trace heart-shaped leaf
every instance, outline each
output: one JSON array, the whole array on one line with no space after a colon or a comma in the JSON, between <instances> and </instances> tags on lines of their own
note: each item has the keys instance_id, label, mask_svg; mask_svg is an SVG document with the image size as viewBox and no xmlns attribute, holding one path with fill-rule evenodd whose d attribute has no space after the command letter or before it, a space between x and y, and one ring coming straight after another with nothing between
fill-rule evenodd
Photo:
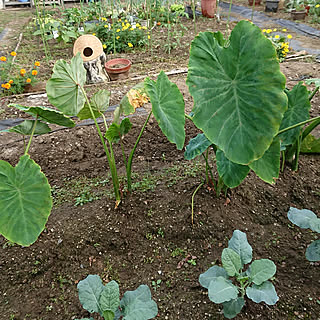
<instances>
[{"instance_id":1,"label":"heart-shaped leaf","mask_svg":"<svg viewBox=\"0 0 320 320\"><path fill-rule=\"evenodd\" d=\"M261 158L249 164L249 167L263 180L268 183L273 184L275 179L279 178L280 164L280 140L277 138L275 138L270 147Z\"/></svg>"},{"instance_id":2,"label":"heart-shaped leaf","mask_svg":"<svg viewBox=\"0 0 320 320\"><path fill-rule=\"evenodd\" d=\"M91 313L96 312L102 315L102 311L99 303L100 297L104 289L104 286L99 276L97 275L88 275L85 279L79 282L77 286L79 294L79 299L84 309L85 309Z\"/></svg>"},{"instance_id":3,"label":"heart-shaped leaf","mask_svg":"<svg viewBox=\"0 0 320 320\"><path fill-rule=\"evenodd\" d=\"M35 121L36 120L25 120L25 121L18 125L6 130L5 131L18 133L24 135L31 135ZM51 132L51 130L49 126L45 123L38 121L37 120L36 127L34 133L35 134L39 135L44 134Z\"/></svg>"},{"instance_id":4,"label":"heart-shaped leaf","mask_svg":"<svg viewBox=\"0 0 320 320\"><path fill-rule=\"evenodd\" d=\"M43 120L49 123L57 124L58 125L68 127L74 127L75 125L74 121L72 120L61 112L48 107L40 106L31 106L31 107L19 105L20 104L10 104L9 107L14 107L29 114L37 116L39 120Z\"/></svg>"},{"instance_id":5,"label":"heart-shaped leaf","mask_svg":"<svg viewBox=\"0 0 320 320\"><path fill-rule=\"evenodd\" d=\"M117 123L112 123L109 127L105 135L105 136L110 142L114 143L119 142L121 138L129 132L132 126L132 124L129 119L130 118L124 118L119 126Z\"/></svg>"},{"instance_id":6,"label":"heart-shaped leaf","mask_svg":"<svg viewBox=\"0 0 320 320\"><path fill-rule=\"evenodd\" d=\"M229 248L225 248L222 253L222 254L221 258L224 269L226 270L229 276L234 276L239 274L239 271L242 265L240 255L233 250Z\"/></svg>"},{"instance_id":7,"label":"heart-shaped leaf","mask_svg":"<svg viewBox=\"0 0 320 320\"><path fill-rule=\"evenodd\" d=\"M310 134L302 141L300 152L303 153L320 153L320 138L316 138L312 135Z\"/></svg>"},{"instance_id":8,"label":"heart-shaped leaf","mask_svg":"<svg viewBox=\"0 0 320 320\"><path fill-rule=\"evenodd\" d=\"M245 303L244 299L243 297L239 297L230 301L226 302L223 303L223 312L225 317L229 319L235 318L237 314L240 313Z\"/></svg>"},{"instance_id":9,"label":"heart-shaped leaf","mask_svg":"<svg viewBox=\"0 0 320 320\"><path fill-rule=\"evenodd\" d=\"M272 283L268 281L267 281L260 285L257 285L253 284L252 287L248 287L246 290L246 295L252 300L257 303L264 302L269 305L274 305L279 299Z\"/></svg>"},{"instance_id":10,"label":"heart-shaped leaf","mask_svg":"<svg viewBox=\"0 0 320 320\"><path fill-rule=\"evenodd\" d=\"M120 295L119 290L119 286L116 281L112 281L106 284L100 296L99 302L100 308L103 312L108 311L110 311L114 313L116 311L120 304L120 300L119 295Z\"/></svg>"},{"instance_id":11,"label":"heart-shaped leaf","mask_svg":"<svg viewBox=\"0 0 320 320\"><path fill-rule=\"evenodd\" d=\"M260 285L264 282L268 280L272 277L273 277L276 272L276 267L273 261L272 261L268 259L262 259L258 260L254 260L250 266L250 278L256 285Z\"/></svg>"},{"instance_id":12,"label":"heart-shaped leaf","mask_svg":"<svg viewBox=\"0 0 320 320\"><path fill-rule=\"evenodd\" d=\"M219 147L230 161L245 165L260 158L270 146L279 129L284 113L287 108L287 98L284 92L285 84L285 78L280 69L275 50L271 43L262 33L258 27L247 21L240 21L233 30L230 37L228 47L221 46L212 33L208 32L201 33L196 37L191 46L187 84L195 103L193 121L197 127L203 131L207 138Z\"/></svg>"},{"instance_id":13,"label":"heart-shaped leaf","mask_svg":"<svg viewBox=\"0 0 320 320\"><path fill-rule=\"evenodd\" d=\"M208 289L211 281L215 280L216 278L220 276L225 278L228 279L228 275L225 269L221 267L217 266L213 266L210 268L205 272L199 276L199 281L202 286Z\"/></svg>"},{"instance_id":14,"label":"heart-shaped leaf","mask_svg":"<svg viewBox=\"0 0 320 320\"><path fill-rule=\"evenodd\" d=\"M205 136L204 134L198 134L198 135L190 140L188 146L187 144L186 149L184 155L184 156L186 160L191 160L200 155L212 144Z\"/></svg>"},{"instance_id":15,"label":"heart-shaped leaf","mask_svg":"<svg viewBox=\"0 0 320 320\"><path fill-rule=\"evenodd\" d=\"M303 229L311 228L310 223L310 221L317 219L317 215L311 211L306 209L299 210L299 209L292 207L291 206L288 212L288 219L294 224L298 226Z\"/></svg>"},{"instance_id":16,"label":"heart-shaped leaf","mask_svg":"<svg viewBox=\"0 0 320 320\"><path fill-rule=\"evenodd\" d=\"M210 300L216 303L221 303L229 301L235 299L238 295L238 291L237 287L233 285L231 281L219 276L215 280L211 281L208 289L208 295Z\"/></svg>"},{"instance_id":17,"label":"heart-shaped leaf","mask_svg":"<svg viewBox=\"0 0 320 320\"><path fill-rule=\"evenodd\" d=\"M101 114L105 112L109 107L110 95L110 91L103 89L104 90L100 90L94 94L90 100L90 105L93 112L95 118L97 118L101 116ZM93 119L90 109L88 105L89 104L85 104L83 108L80 111L77 116L80 120L89 119Z\"/></svg>"},{"instance_id":18,"label":"heart-shaped leaf","mask_svg":"<svg viewBox=\"0 0 320 320\"><path fill-rule=\"evenodd\" d=\"M185 138L185 129L184 131L185 119L184 109L185 107L183 97L177 85L171 82L163 71L161 71L156 82L148 78L145 79L145 87L152 105L152 111L162 131L171 143L175 143L179 150L183 149Z\"/></svg>"},{"instance_id":19,"label":"heart-shaped leaf","mask_svg":"<svg viewBox=\"0 0 320 320\"><path fill-rule=\"evenodd\" d=\"M307 87L300 82L291 90L286 92L288 99L288 108L281 123L280 130L287 128L293 125L306 120L309 119L309 111L311 106L310 104ZM303 126L286 131L279 135L283 145L290 145L294 143L297 139Z\"/></svg>"},{"instance_id":20,"label":"heart-shaped leaf","mask_svg":"<svg viewBox=\"0 0 320 320\"><path fill-rule=\"evenodd\" d=\"M247 237L245 233L240 231L241 230L235 230L232 237L229 241L228 244L228 248L229 248L235 251L240 256L242 264L247 264L251 262L252 258L252 248L248 242Z\"/></svg>"},{"instance_id":21,"label":"heart-shaped leaf","mask_svg":"<svg viewBox=\"0 0 320 320\"><path fill-rule=\"evenodd\" d=\"M52 207L51 189L46 177L41 171L40 166L35 163L28 155L23 155L20 159L15 168L6 162L0 159L0 233L9 240L24 246L28 246L35 242L40 234L43 230L50 214Z\"/></svg>"},{"instance_id":22,"label":"heart-shaped leaf","mask_svg":"<svg viewBox=\"0 0 320 320\"><path fill-rule=\"evenodd\" d=\"M84 86L86 79L86 71L83 65L83 61L79 53L74 57L72 58L70 64L63 60L60 60L56 62L53 69L53 73L51 79L47 83L46 89L48 98L50 103L67 115L77 115L84 106L85 97L80 88Z\"/></svg>"},{"instance_id":23,"label":"heart-shaped leaf","mask_svg":"<svg viewBox=\"0 0 320 320\"><path fill-rule=\"evenodd\" d=\"M217 150L216 155L216 160L217 170L224 183L230 188L234 188L241 184L241 182L245 179L248 174L250 170L250 169L247 165L243 165L237 164L233 162L226 158L222 150Z\"/></svg>"},{"instance_id":24,"label":"heart-shaped leaf","mask_svg":"<svg viewBox=\"0 0 320 320\"><path fill-rule=\"evenodd\" d=\"M310 84L314 83L316 87L320 87L320 78L312 78L304 80L306 84L310 85Z\"/></svg>"}]
</instances>

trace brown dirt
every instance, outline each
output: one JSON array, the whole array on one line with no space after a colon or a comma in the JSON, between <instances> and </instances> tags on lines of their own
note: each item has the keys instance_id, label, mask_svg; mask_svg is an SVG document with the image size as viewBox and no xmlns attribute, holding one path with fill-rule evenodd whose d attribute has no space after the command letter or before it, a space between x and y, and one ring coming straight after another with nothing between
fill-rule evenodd
<instances>
[{"instance_id":1,"label":"brown dirt","mask_svg":"<svg viewBox=\"0 0 320 320\"><path fill-rule=\"evenodd\" d=\"M320 214L320 176L318 155L304 155L300 157L298 173L286 166L275 185L268 185L251 173L240 186L228 192L227 197L216 198L210 188L202 187L195 197L195 225L191 226L191 196L204 177L202 160L190 162L184 160L183 151L177 151L174 145L170 144L160 131L155 120L151 119L137 149L133 165L135 190L124 198L119 208L114 210L114 200L109 197L112 191L106 158L93 126L83 126L59 131L35 138L29 154L42 168L52 186L55 205L46 228L36 243L29 247L10 246L4 238L0 238L0 319L52 319L59 320L81 318L89 315L81 306L77 296L76 284L90 274L99 274L105 282L113 279L119 282L122 295L126 290L133 290L143 283L149 285L159 308L159 319L177 320L223 319L220 306L213 304L208 298L207 291L199 285L198 277L214 263L221 264L221 253L235 228L246 232L254 253L254 258L270 258L276 263L277 271L274 283L280 300L274 307L249 301L237 319L319 319L320 309L319 278L319 263L309 263L304 256L307 245L316 238L316 234L292 226L287 219L287 212L290 206L308 209ZM124 55L134 62L131 75L151 75L163 69L167 71L187 66L188 50L187 46L173 51L172 55L163 54L160 47L151 56L147 53L132 53ZM281 63L281 70L287 76L289 89L305 77L317 77L320 73L319 64L299 61ZM15 165L22 153L23 143L16 134L1 134L0 158ZM44 105L48 103L44 97L23 96L3 100L1 118L23 116L6 106L10 102ZM102 86L112 91L112 104L116 104L136 81L129 80ZM145 114L132 119L133 129L123 142L129 151L132 147L145 119ZM192 101L185 84L185 73L170 78L183 92L188 113L192 107ZM318 93L312 104L311 115L320 115L320 97ZM186 124L187 142L199 131L190 123ZM217 24L211 20L203 20L198 29L217 28ZM120 172L124 173L120 149L115 147ZM84 196L89 189L93 202L86 202ZM152 282L161 279L161 285L156 289L152 288ZM195 257L196 265L186 262L189 255ZM94 93L98 87L88 87Z\"/></svg>"}]
</instances>

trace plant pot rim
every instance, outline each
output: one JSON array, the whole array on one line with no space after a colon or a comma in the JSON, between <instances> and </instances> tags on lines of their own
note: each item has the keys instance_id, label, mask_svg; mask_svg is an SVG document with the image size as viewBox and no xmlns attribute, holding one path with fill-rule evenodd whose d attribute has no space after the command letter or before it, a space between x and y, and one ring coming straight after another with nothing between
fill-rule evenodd
<instances>
[{"instance_id":1,"label":"plant pot rim","mask_svg":"<svg viewBox=\"0 0 320 320\"><path fill-rule=\"evenodd\" d=\"M115 58L117 59L112 59L106 62L105 64L105 68L108 73L120 73L125 72L131 68L132 63L129 59L119 58ZM117 64L123 64L126 66L119 68L113 68L111 67Z\"/></svg>"},{"instance_id":2,"label":"plant pot rim","mask_svg":"<svg viewBox=\"0 0 320 320\"><path fill-rule=\"evenodd\" d=\"M266 0L266 4L268 2L275 3L279 3L280 0Z\"/></svg>"}]
</instances>

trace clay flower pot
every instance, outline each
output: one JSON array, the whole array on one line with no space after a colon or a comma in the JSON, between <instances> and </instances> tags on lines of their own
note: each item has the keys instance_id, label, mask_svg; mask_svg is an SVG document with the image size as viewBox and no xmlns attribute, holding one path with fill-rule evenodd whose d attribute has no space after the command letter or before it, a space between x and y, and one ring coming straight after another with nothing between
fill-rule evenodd
<instances>
[{"instance_id":1,"label":"clay flower pot","mask_svg":"<svg viewBox=\"0 0 320 320\"><path fill-rule=\"evenodd\" d=\"M255 6L260 5L261 4L261 0L256 0L255 2ZM253 6L254 0L248 0L248 4L251 6Z\"/></svg>"},{"instance_id":2,"label":"clay flower pot","mask_svg":"<svg viewBox=\"0 0 320 320\"><path fill-rule=\"evenodd\" d=\"M105 68L109 76L112 81L122 79L127 79L129 74L129 70L132 64L130 60L121 58L116 58L118 59L113 59L106 62L105 64Z\"/></svg>"},{"instance_id":3,"label":"clay flower pot","mask_svg":"<svg viewBox=\"0 0 320 320\"><path fill-rule=\"evenodd\" d=\"M291 16L293 20L304 20L307 14L307 10L301 11L296 11L295 9L291 11Z\"/></svg>"}]
</instances>

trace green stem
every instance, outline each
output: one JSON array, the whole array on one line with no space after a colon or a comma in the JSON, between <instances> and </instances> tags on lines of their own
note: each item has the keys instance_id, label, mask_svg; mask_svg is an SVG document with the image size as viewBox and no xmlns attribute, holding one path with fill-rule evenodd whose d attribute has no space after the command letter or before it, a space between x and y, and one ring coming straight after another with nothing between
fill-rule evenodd
<instances>
[{"instance_id":1,"label":"green stem","mask_svg":"<svg viewBox=\"0 0 320 320\"><path fill-rule=\"evenodd\" d=\"M207 184L209 179L208 178L207 172L211 173L210 174L210 177L214 186L215 190L216 189L216 185L214 179L210 165L208 161L208 148L207 151L207 157L203 154L202 154L205 160L206 164L206 174Z\"/></svg>"},{"instance_id":2,"label":"green stem","mask_svg":"<svg viewBox=\"0 0 320 320\"><path fill-rule=\"evenodd\" d=\"M253 0L252 12L251 17L251 22L253 22L254 11L255 7L255 0Z\"/></svg>"},{"instance_id":3,"label":"green stem","mask_svg":"<svg viewBox=\"0 0 320 320\"><path fill-rule=\"evenodd\" d=\"M285 155L285 151L282 151L282 160L281 171L283 172L284 171L285 159L286 158Z\"/></svg>"},{"instance_id":4,"label":"green stem","mask_svg":"<svg viewBox=\"0 0 320 320\"><path fill-rule=\"evenodd\" d=\"M309 97L309 101L311 101L315 94L316 94L320 87L316 87L310 95Z\"/></svg>"},{"instance_id":5,"label":"green stem","mask_svg":"<svg viewBox=\"0 0 320 320\"><path fill-rule=\"evenodd\" d=\"M125 165L126 171L127 169L127 162L124 148L123 143L121 137L120 139L120 144L122 152L123 158L123 160Z\"/></svg>"},{"instance_id":6,"label":"green stem","mask_svg":"<svg viewBox=\"0 0 320 320\"><path fill-rule=\"evenodd\" d=\"M113 53L115 56L116 52L116 43L115 39L116 41L115 29L114 22L113 18L114 20L113 14L114 16L114 0L111 0L111 13L112 11L111 20L112 25L113 39L113 43L114 51Z\"/></svg>"},{"instance_id":7,"label":"green stem","mask_svg":"<svg viewBox=\"0 0 320 320\"><path fill-rule=\"evenodd\" d=\"M297 147L296 149L294 162L293 167L293 171L297 171L298 169L298 164L300 152L301 146L301 142L302 136L301 134L297 140Z\"/></svg>"},{"instance_id":8,"label":"green stem","mask_svg":"<svg viewBox=\"0 0 320 320\"><path fill-rule=\"evenodd\" d=\"M193 118L187 114L185 114L185 117L191 121L193 121Z\"/></svg>"},{"instance_id":9,"label":"green stem","mask_svg":"<svg viewBox=\"0 0 320 320\"><path fill-rule=\"evenodd\" d=\"M192 218L191 216L192 220L192 226L194 223L194 198L199 189L202 187L203 183L201 183L196 189L193 193L192 198L191 207L192 205Z\"/></svg>"},{"instance_id":10,"label":"green stem","mask_svg":"<svg viewBox=\"0 0 320 320\"><path fill-rule=\"evenodd\" d=\"M141 137L150 118L152 113L152 111L151 110L141 130L133 148L129 156L127 164L127 180L128 192L132 192L131 177L132 171L131 173L132 166L132 162L134 153L137 147Z\"/></svg>"},{"instance_id":11,"label":"green stem","mask_svg":"<svg viewBox=\"0 0 320 320\"><path fill-rule=\"evenodd\" d=\"M315 117L304 121L291 126L281 130L276 134L278 135L295 128L301 126L310 122L313 121L320 119L320 116L316 117Z\"/></svg>"},{"instance_id":12,"label":"green stem","mask_svg":"<svg viewBox=\"0 0 320 320\"><path fill-rule=\"evenodd\" d=\"M169 56L171 52L170 37L171 26L169 22L170 22L170 17L169 13L170 7L169 8L169 3L168 1L167 14L167 26L168 24L167 30L168 34L167 32L167 42L168 50Z\"/></svg>"},{"instance_id":13,"label":"green stem","mask_svg":"<svg viewBox=\"0 0 320 320\"><path fill-rule=\"evenodd\" d=\"M320 123L320 119L317 119L314 121L305 128L302 134L302 142L306 137L306 136L310 134L314 128L316 128Z\"/></svg>"},{"instance_id":14,"label":"green stem","mask_svg":"<svg viewBox=\"0 0 320 320\"><path fill-rule=\"evenodd\" d=\"M216 192L217 197L219 197L222 189L224 187L224 183L222 178L219 176L217 185Z\"/></svg>"},{"instance_id":15,"label":"green stem","mask_svg":"<svg viewBox=\"0 0 320 320\"><path fill-rule=\"evenodd\" d=\"M196 12L195 7L195 0L193 0L192 3L193 18L194 26L194 35L195 37L197 33L196 28L196 15L195 10Z\"/></svg>"},{"instance_id":16,"label":"green stem","mask_svg":"<svg viewBox=\"0 0 320 320\"><path fill-rule=\"evenodd\" d=\"M227 33L229 29L229 24L231 12L232 4L232 0L230 0L229 10L228 14L227 23L225 37L227 40Z\"/></svg>"},{"instance_id":17,"label":"green stem","mask_svg":"<svg viewBox=\"0 0 320 320\"><path fill-rule=\"evenodd\" d=\"M24 154L25 156L28 152L31 145L32 139L34 135L35 130L38 118L38 115L36 115L36 118L33 125L30 137L28 143L27 148L26 146Z\"/></svg>"},{"instance_id":18,"label":"green stem","mask_svg":"<svg viewBox=\"0 0 320 320\"><path fill-rule=\"evenodd\" d=\"M110 169L111 173L114 190L116 201L116 207L118 206L121 200L121 198L119 188L119 183L117 171L113 152L111 143L109 144L110 150L110 154L106 144L103 136L93 111L89 100L82 86L78 85L80 88L85 98L86 102L88 105L92 118L93 119L99 136L104 149L106 154Z\"/></svg>"}]
</instances>

